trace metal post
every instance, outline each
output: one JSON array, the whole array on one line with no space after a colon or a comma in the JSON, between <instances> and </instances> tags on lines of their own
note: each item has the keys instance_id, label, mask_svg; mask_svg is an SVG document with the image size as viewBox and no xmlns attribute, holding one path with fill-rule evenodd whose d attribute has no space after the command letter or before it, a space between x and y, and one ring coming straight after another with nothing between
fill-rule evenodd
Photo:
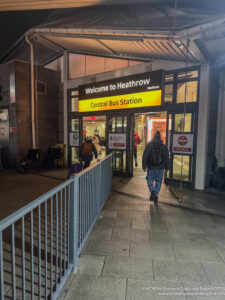
<instances>
[{"instance_id":1,"label":"metal post","mask_svg":"<svg viewBox=\"0 0 225 300\"><path fill-rule=\"evenodd\" d=\"M31 70L31 116L32 138L32 147L34 148L36 147L36 143L35 126L35 114L34 110L35 98L35 86L34 69L34 54L33 45L30 40L29 41L27 34L25 37L27 43L29 44L30 48L30 52Z\"/></svg>"}]
</instances>

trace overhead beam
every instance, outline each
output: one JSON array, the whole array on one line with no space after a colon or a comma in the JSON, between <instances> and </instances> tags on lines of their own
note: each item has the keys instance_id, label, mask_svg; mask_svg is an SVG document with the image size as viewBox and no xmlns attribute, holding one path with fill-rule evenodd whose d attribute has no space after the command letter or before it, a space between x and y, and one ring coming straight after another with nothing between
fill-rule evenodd
<instances>
[{"instance_id":1,"label":"overhead beam","mask_svg":"<svg viewBox=\"0 0 225 300\"><path fill-rule=\"evenodd\" d=\"M180 38L185 39L193 40L202 38L204 35L205 34L211 31L215 31L218 29L222 30L221 29L221 26L225 27L225 17L222 17L211 22L207 22L207 23L184 30L179 33Z\"/></svg>"},{"instance_id":2,"label":"overhead beam","mask_svg":"<svg viewBox=\"0 0 225 300\"><path fill-rule=\"evenodd\" d=\"M191 40L190 43L190 47L195 54L196 58L202 63L205 63L210 61L210 57L209 54L206 54L206 50L205 46L201 45L202 44L197 41L199 40Z\"/></svg>"},{"instance_id":3,"label":"overhead beam","mask_svg":"<svg viewBox=\"0 0 225 300\"><path fill-rule=\"evenodd\" d=\"M156 30L134 30L132 29L128 30L106 29L95 29L87 28L89 29L79 28L74 29L62 28L33 28L30 33L38 33L56 35L60 36L60 35L80 38L109 39L116 39L115 36L117 36L117 39L124 39L125 36L129 39L152 39L173 40L177 40L181 39L178 33L174 34L170 31L166 30L162 31Z\"/></svg>"}]
</instances>

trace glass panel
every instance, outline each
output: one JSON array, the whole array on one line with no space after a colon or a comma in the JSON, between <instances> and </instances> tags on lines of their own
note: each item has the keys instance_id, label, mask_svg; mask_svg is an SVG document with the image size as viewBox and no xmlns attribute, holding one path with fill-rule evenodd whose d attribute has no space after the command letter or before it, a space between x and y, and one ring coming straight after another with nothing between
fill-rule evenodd
<instances>
[{"instance_id":1,"label":"glass panel","mask_svg":"<svg viewBox=\"0 0 225 300\"><path fill-rule=\"evenodd\" d=\"M113 155L115 156L115 167L114 169L115 171L124 172L126 171L126 152L124 151L113 151Z\"/></svg>"},{"instance_id":2,"label":"glass panel","mask_svg":"<svg viewBox=\"0 0 225 300\"><path fill-rule=\"evenodd\" d=\"M127 128L127 117L123 117L123 124L124 130L122 131L126 132Z\"/></svg>"},{"instance_id":3,"label":"glass panel","mask_svg":"<svg viewBox=\"0 0 225 300\"><path fill-rule=\"evenodd\" d=\"M78 96L78 90L75 90L71 92L71 96Z\"/></svg>"},{"instance_id":4,"label":"glass panel","mask_svg":"<svg viewBox=\"0 0 225 300\"><path fill-rule=\"evenodd\" d=\"M173 81L174 77L174 75L172 74L169 74L165 75L165 82L169 82Z\"/></svg>"},{"instance_id":5,"label":"glass panel","mask_svg":"<svg viewBox=\"0 0 225 300\"><path fill-rule=\"evenodd\" d=\"M73 164L75 163L79 163L79 147L71 147L71 163Z\"/></svg>"},{"instance_id":6,"label":"glass panel","mask_svg":"<svg viewBox=\"0 0 225 300\"><path fill-rule=\"evenodd\" d=\"M79 119L71 119L71 131L79 131Z\"/></svg>"},{"instance_id":7,"label":"glass panel","mask_svg":"<svg viewBox=\"0 0 225 300\"><path fill-rule=\"evenodd\" d=\"M181 180L181 179L185 181L189 181L189 171L190 161L191 157L189 156L183 156L183 163L182 160L182 155L174 155L173 160L173 179ZM182 168L182 179L181 176L181 166Z\"/></svg>"},{"instance_id":8,"label":"glass panel","mask_svg":"<svg viewBox=\"0 0 225 300\"><path fill-rule=\"evenodd\" d=\"M123 132L123 128L122 117L117 117L116 130L116 132L121 133L119 132Z\"/></svg>"},{"instance_id":9,"label":"glass panel","mask_svg":"<svg viewBox=\"0 0 225 300\"><path fill-rule=\"evenodd\" d=\"M186 72L178 73L178 80L183 80L187 78L188 79L193 78L199 77L198 76L198 70L192 70L194 71L190 71L186 73ZM187 75L187 77L185 76Z\"/></svg>"},{"instance_id":10,"label":"glass panel","mask_svg":"<svg viewBox=\"0 0 225 300\"><path fill-rule=\"evenodd\" d=\"M79 102L77 97L75 98L71 98L71 111L73 112L77 112L79 108Z\"/></svg>"},{"instance_id":11,"label":"glass panel","mask_svg":"<svg viewBox=\"0 0 225 300\"><path fill-rule=\"evenodd\" d=\"M165 85L165 89L164 102L172 102L173 98L173 84L167 84L169 85Z\"/></svg>"},{"instance_id":12,"label":"glass panel","mask_svg":"<svg viewBox=\"0 0 225 300\"><path fill-rule=\"evenodd\" d=\"M168 148L170 149L171 138L172 130L172 114L169 114L168 127Z\"/></svg>"},{"instance_id":13,"label":"glass panel","mask_svg":"<svg viewBox=\"0 0 225 300\"><path fill-rule=\"evenodd\" d=\"M197 100L197 88L198 82L196 81L190 81L192 82L182 83L178 83L177 86L177 103L184 103L185 101L185 91L186 93L186 102L196 102ZM185 85L186 83L186 87L185 89Z\"/></svg>"},{"instance_id":14,"label":"glass panel","mask_svg":"<svg viewBox=\"0 0 225 300\"><path fill-rule=\"evenodd\" d=\"M0 121L8 121L8 109L0 109Z\"/></svg>"},{"instance_id":15,"label":"glass panel","mask_svg":"<svg viewBox=\"0 0 225 300\"><path fill-rule=\"evenodd\" d=\"M174 132L191 132L191 131L192 114L188 113L186 114L185 115L185 119L183 114L175 114L175 121L174 128ZM184 131L183 129L184 126Z\"/></svg>"},{"instance_id":16,"label":"glass panel","mask_svg":"<svg viewBox=\"0 0 225 300\"><path fill-rule=\"evenodd\" d=\"M111 117L109 118L109 122L108 126L109 132L115 132L115 122L116 118L115 117Z\"/></svg>"}]
</instances>

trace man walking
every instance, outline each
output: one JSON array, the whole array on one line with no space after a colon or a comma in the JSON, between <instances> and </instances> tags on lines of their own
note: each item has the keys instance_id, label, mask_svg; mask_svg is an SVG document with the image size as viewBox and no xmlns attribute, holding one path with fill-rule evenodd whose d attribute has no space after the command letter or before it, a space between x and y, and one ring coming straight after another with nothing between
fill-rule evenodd
<instances>
[{"instance_id":1,"label":"man walking","mask_svg":"<svg viewBox=\"0 0 225 300\"><path fill-rule=\"evenodd\" d=\"M142 159L142 167L145 172L147 166L147 178L146 176L148 186L151 194L150 197L150 201L158 202L158 195L160 191L163 175L164 168L167 172L169 168L169 153L166 145L164 145L161 139L161 136L159 131L158 130L155 134L154 138L148 143L145 149Z\"/></svg>"},{"instance_id":2,"label":"man walking","mask_svg":"<svg viewBox=\"0 0 225 300\"><path fill-rule=\"evenodd\" d=\"M90 164L93 159L93 152L97 160L98 155L97 151L93 143L92 142L92 137L88 137L88 138L82 145L80 151L80 155L81 163L84 162L84 169L90 166Z\"/></svg>"}]
</instances>

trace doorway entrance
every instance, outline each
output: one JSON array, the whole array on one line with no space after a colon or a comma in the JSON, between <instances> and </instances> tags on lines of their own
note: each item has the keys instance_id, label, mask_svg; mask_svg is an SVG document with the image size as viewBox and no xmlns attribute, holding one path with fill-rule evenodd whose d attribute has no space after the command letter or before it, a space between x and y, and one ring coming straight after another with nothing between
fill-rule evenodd
<instances>
[{"instance_id":1,"label":"doorway entrance","mask_svg":"<svg viewBox=\"0 0 225 300\"><path fill-rule=\"evenodd\" d=\"M137 151L134 149L133 168L133 175L137 177L145 177L146 175L142 170L142 156L146 146L149 141L153 138L156 131L160 131L161 135L161 138L164 144L166 144L167 138L167 112L148 112L144 113L134 114L134 133L141 138L140 139L140 143L138 144L134 142L134 148L137 144ZM137 153L137 160L136 157L135 153L136 151Z\"/></svg>"},{"instance_id":2,"label":"doorway entrance","mask_svg":"<svg viewBox=\"0 0 225 300\"><path fill-rule=\"evenodd\" d=\"M103 159L106 155L106 116L86 116L88 117L83 117L83 141L84 139L89 137L92 139L98 153L98 157Z\"/></svg>"},{"instance_id":3,"label":"doorway entrance","mask_svg":"<svg viewBox=\"0 0 225 300\"><path fill-rule=\"evenodd\" d=\"M70 154L70 159L69 163L72 164L79 163L80 159L79 155L79 151L83 142L84 142L86 138L90 137L93 141L98 152L98 158L104 158L106 155L106 116L88 116L86 117L78 117L71 119L70 125L70 137L69 135L70 143L70 149L69 156ZM70 139L75 135L79 136L76 141ZM92 161L95 162L95 160Z\"/></svg>"}]
</instances>

